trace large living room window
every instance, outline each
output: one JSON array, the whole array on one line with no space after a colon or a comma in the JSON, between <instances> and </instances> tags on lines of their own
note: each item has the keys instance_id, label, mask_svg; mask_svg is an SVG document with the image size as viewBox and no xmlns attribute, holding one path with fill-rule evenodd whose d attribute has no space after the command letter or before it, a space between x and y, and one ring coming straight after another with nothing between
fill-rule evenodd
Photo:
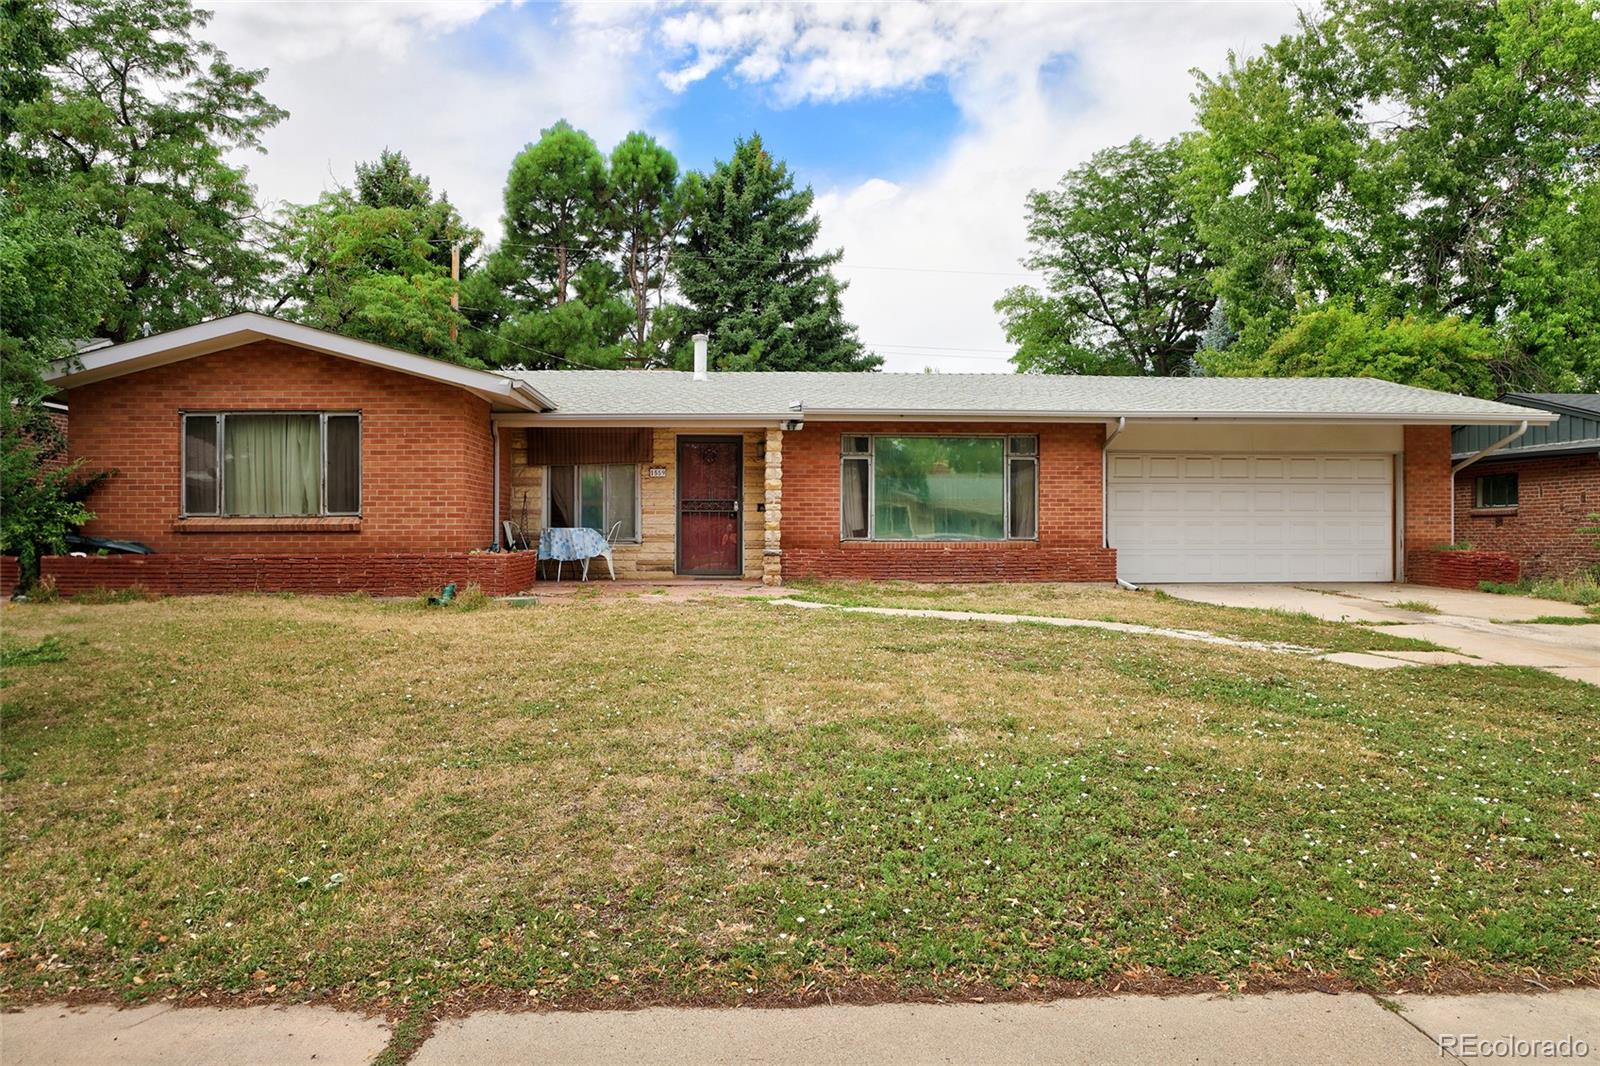
<instances>
[{"instance_id":1,"label":"large living room window","mask_svg":"<svg viewBox=\"0 0 1600 1066\"><path fill-rule=\"evenodd\" d=\"M842 438L841 487L841 534L844 539L892 541L993 541L1037 537L1038 440L1033 436L995 436L847 435Z\"/></svg>"},{"instance_id":2,"label":"large living room window","mask_svg":"<svg viewBox=\"0 0 1600 1066\"><path fill-rule=\"evenodd\" d=\"M359 514L361 506L361 420L359 414L316 412L256 413L188 413L183 416L183 513L187 516L288 517Z\"/></svg>"},{"instance_id":3,"label":"large living room window","mask_svg":"<svg viewBox=\"0 0 1600 1066\"><path fill-rule=\"evenodd\" d=\"M639 468L637 464L575 464L547 466L546 489L546 525L552 527L586 527L608 534L614 526L618 529L615 539L623 541L637 541L639 537Z\"/></svg>"}]
</instances>

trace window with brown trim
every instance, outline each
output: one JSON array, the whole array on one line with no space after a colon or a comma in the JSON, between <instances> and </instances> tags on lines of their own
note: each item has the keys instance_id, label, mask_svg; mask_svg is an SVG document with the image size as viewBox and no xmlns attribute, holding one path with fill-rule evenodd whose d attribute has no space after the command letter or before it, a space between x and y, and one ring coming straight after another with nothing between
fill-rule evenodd
<instances>
[{"instance_id":1,"label":"window with brown trim","mask_svg":"<svg viewBox=\"0 0 1600 1066\"><path fill-rule=\"evenodd\" d=\"M182 436L182 514L186 516L274 517L353 516L361 512L361 415L353 412L215 412L183 414Z\"/></svg>"}]
</instances>

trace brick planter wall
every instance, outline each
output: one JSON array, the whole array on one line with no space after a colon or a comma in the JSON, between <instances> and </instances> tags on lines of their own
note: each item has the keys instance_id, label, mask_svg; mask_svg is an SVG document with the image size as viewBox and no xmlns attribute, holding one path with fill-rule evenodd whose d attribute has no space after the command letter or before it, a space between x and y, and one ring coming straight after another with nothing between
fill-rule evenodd
<instances>
[{"instance_id":1,"label":"brick planter wall","mask_svg":"<svg viewBox=\"0 0 1600 1066\"><path fill-rule=\"evenodd\" d=\"M19 562L16 557L5 555L0 557L0 597L8 597L19 587L21 579Z\"/></svg>"},{"instance_id":2,"label":"brick planter wall","mask_svg":"<svg viewBox=\"0 0 1600 1066\"><path fill-rule=\"evenodd\" d=\"M1520 568L1516 559L1508 554L1489 551L1460 551L1415 550L1406 552L1406 579L1411 583L1466 590L1477 590L1481 581L1509 583L1519 580Z\"/></svg>"},{"instance_id":3,"label":"brick planter wall","mask_svg":"<svg viewBox=\"0 0 1600 1066\"><path fill-rule=\"evenodd\" d=\"M1483 550L1506 553L1518 559L1525 573L1532 576L1566 576L1600 564L1600 550L1595 535L1577 532L1588 524L1586 515L1600 510L1600 455L1592 454L1501 462L1483 461L1465 469L1456 477L1456 539ZM1518 507L1511 509L1474 511L1474 481L1477 477L1514 472L1518 477Z\"/></svg>"},{"instance_id":4,"label":"brick planter wall","mask_svg":"<svg viewBox=\"0 0 1600 1066\"><path fill-rule=\"evenodd\" d=\"M804 577L936 581L1112 581L1116 575L1115 550L1103 547L1101 448L1105 432L1102 424L968 424L891 422L851 423L817 422L783 436L781 474L782 495L781 570L784 581ZM871 433L1032 434L1039 437L1039 503L1038 540L998 542L865 542L840 539L840 464L842 435Z\"/></svg>"},{"instance_id":5,"label":"brick planter wall","mask_svg":"<svg viewBox=\"0 0 1600 1066\"><path fill-rule=\"evenodd\" d=\"M494 553L423 553L296 555L117 555L101 557L50 556L41 560L41 576L54 578L61 595L73 595L98 588L117 589L139 586L159 594L184 595L229 592L265 592L288 591L311 594L336 594L360 591L383 596L416 596L453 581L461 588L478 583L490 595L509 595L525 590L534 584L537 561L535 552Z\"/></svg>"}]
</instances>

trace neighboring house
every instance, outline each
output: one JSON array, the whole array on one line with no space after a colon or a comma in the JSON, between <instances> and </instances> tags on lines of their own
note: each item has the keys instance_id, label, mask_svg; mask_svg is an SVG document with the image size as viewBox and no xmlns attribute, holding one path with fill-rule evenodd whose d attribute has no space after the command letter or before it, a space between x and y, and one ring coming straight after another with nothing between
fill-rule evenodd
<instances>
[{"instance_id":1,"label":"neighboring house","mask_svg":"<svg viewBox=\"0 0 1600 1066\"><path fill-rule=\"evenodd\" d=\"M491 592L512 592L535 579L530 552L484 552L502 542L502 522L616 529L618 575L652 580L674 575L734 577L774 583L803 576L934 580L1355 581L1429 580L1436 548L1451 542L1451 425L1555 422L1556 414L1366 379L1168 379L1011 375L613 371L477 371L247 313L86 353L52 378L71 403L70 454L114 474L95 495L89 533L146 542L154 556L46 560L64 590L137 581L156 589L282 588L410 592L445 579L479 581Z\"/></svg>"},{"instance_id":2,"label":"neighboring house","mask_svg":"<svg viewBox=\"0 0 1600 1066\"><path fill-rule=\"evenodd\" d=\"M1587 516L1600 513L1600 394L1511 393L1501 397L1501 402L1547 411L1559 416L1554 423L1529 426L1526 432L1457 474L1455 498L1457 538L1479 549L1507 553L1518 559L1527 575L1562 576L1600 565L1600 534L1579 532L1584 527L1597 524ZM1452 449L1458 462L1504 438L1520 426L1461 425L1453 432Z\"/></svg>"}]
</instances>

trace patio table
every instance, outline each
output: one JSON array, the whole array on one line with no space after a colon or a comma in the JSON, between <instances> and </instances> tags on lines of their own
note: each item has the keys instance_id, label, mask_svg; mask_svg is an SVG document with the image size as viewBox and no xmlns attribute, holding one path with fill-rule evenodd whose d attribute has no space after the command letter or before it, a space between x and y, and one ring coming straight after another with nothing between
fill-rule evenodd
<instances>
[{"instance_id":1,"label":"patio table","mask_svg":"<svg viewBox=\"0 0 1600 1066\"><path fill-rule=\"evenodd\" d=\"M583 568L586 576L588 560L607 555L610 547L603 534L597 530L585 527L546 527L540 531L537 557L540 562L550 560L556 562L556 581L560 581L560 570L562 562L573 561L585 564Z\"/></svg>"}]
</instances>

